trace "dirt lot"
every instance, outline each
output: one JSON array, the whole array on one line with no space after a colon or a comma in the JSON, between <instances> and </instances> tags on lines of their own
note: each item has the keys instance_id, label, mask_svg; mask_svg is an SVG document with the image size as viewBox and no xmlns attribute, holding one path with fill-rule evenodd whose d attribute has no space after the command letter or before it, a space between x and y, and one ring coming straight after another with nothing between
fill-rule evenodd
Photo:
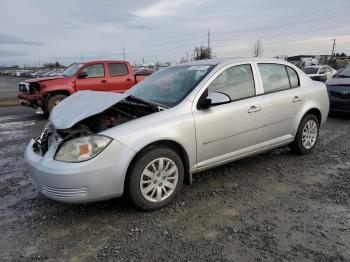
<instances>
[{"instance_id":1,"label":"dirt lot","mask_svg":"<svg viewBox=\"0 0 350 262\"><path fill-rule=\"evenodd\" d=\"M194 185L185 185L180 196L170 206L158 211L147 213L137 211L122 198L88 205L70 205L58 203L47 199L38 193L27 177L23 161L24 149L30 138L39 134L45 122L43 118L35 115L33 111L22 107L0 107L0 256L2 261L55 261L59 258L72 261L90 260L115 261L283 261L350 261L350 116L331 117L321 131L320 140L315 151L308 156L296 156L286 147L194 175Z\"/></svg>"},{"instance_id":2,"label":"dirt lot","mask_svg":"<svg viewBox=\"0 0 350 262\"><path fill-rule=\"evenodd\" d=\"M18 86L19 82L24 80L26 78L19 77L1 76L0 74L0 106L10 106L18 104L17 100L17 96Z\"/></svg>"}]
</instances>

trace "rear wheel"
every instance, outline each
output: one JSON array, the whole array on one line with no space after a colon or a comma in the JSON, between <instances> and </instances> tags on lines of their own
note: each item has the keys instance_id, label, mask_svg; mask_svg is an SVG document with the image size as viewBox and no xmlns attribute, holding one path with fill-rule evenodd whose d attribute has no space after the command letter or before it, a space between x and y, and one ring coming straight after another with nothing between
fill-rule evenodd
<instances>
[{"instance_id":1,"label":"rear wheel","mask_svg":"<svg viewBox=\"0 0 350 262\"><path fill-rule=\"evenodd\" d=\"M149 211L158 209L168 205L182 188L184 176L184 168L180 156L174 151L165 147L156 147L141 154L131 166L126 183L126 188L129 198L134 205L143 210Z\"/></svg>"},{"instance_id":2,"label":"rear wheel","mask_svg":"<svg viewBox=\"0 0 350 262\"><path fill-rule=\"evenodd\" d=\"M301 122L298 129L297 134L294 141L290 144L290 147L293 151L294 152L298 154L305 154L309 153L313 150L316 143L318 139L319 133L319 122L316 116L311 114L309 114L304 117Z\"/></svg>"},{"instance_id":3,"label":"rear wheel","mask_svg":"<svg viewBox=\"0 0 350 262\"><path fill-rule=\"evenodd\" d=\"M64 94L56 94L51 96L50 96L47 101L46 106L46 111L49 115L50 114L53 108L57 105L68 96Z\"/></svg>"}]
</instances>

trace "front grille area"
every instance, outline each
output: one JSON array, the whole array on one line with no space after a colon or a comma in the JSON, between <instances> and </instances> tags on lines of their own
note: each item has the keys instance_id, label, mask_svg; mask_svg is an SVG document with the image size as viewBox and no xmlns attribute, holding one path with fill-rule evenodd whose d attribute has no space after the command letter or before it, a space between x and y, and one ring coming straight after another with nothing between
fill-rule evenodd
<instances>
[{"instance_id":1,"label":"front grille area","mask_svg":"<svg viewBox=\"0 0 350 262\"><path fill-rule=\"evenodd\" d=\"M44 185L42 185L42 189L41 192L46 195L58 198L68 198L66 199L75 198L83 198L87 196L87 188L57 188Z\"/></svg>"},{"instance_id":2,"label":"front grille area","mask_svg":"<svg viewBox=\"0 0 350 262\"><path fill-rule=\"evenodd\" d=\"M331 91L329 92L332 97L343 99L350 99L350 92L346 91L342 92L337 92Z\"/></svg>"},{"instance_id":3,"label":"front grille area","mask_svg":"<svg viewBox=\"0 0 350 262\"><path fill-rule=\"evenodd\" d=\"M19 84L19 92L26 93L28 93L29 95L30 91L30 85L28 83L22 82Z\"/></svg>"},{"instance_id":4,"label":"front grille area","mask_svg":"<svg viewBox=\"0 0 350 262\"><path fill-rule=\"evenodd\" d=\"M334 110L346 111L350 111L350 101L348 102L331 101L330 108Z\"/></svg>"}]
</instances>

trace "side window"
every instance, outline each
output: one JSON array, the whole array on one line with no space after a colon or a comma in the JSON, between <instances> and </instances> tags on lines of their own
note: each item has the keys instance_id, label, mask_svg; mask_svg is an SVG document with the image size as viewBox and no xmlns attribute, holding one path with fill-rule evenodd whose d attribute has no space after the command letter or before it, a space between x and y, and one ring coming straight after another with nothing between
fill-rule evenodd
<instances>
[{"instance_id":1,"label":"side window","mask_svg":"<svg viewBox=\"0 0 350 262\"><path fill-rule=\"evenodd\" d=\"M290 82L291 89L292 88L298 87L300 86L298 74L297 73L293 68L286 66L286 67L288 74Z\"/></svg>"},{"instance_id":2,"label":"side window","mask_svg":"<svg viewBox=\"0 0 350 262\"><path fill-rule=\"evenodd\" d=\"M325 68L323 67L322 66L319 70L319 74L324 74L325 72Z\"/></svg>"},{"instance_id":3,"label":"side window","mask_svg":"<svg viewBox=\"0 0 350 262\"><path fill-rule=\"evenodd\" d=\"M328 67L325 68L327 73L330 73L331 71L332 70Z\"/></svg>"},{"instance_id":4,"label":"side window","mask_svg":"<svg viewBox=\"0 0 350 262\"><path fill-rule=\"evenodd\" d=\"M287 71L284 65L276 64L258 64L259 69L262 79L263 83L264 93L269 93L288 89L290 88L290 84L288 76Z\"/></svg>"},{"instance_id":5,"label":"side window","mask_svg":"<svg viewBox=\"0 0 350 262\"><path fill-rule=\"evenodd\" d=\"M208 90L210 92L219 92L227 94L231 100L237 100L250 97L255 95L255 87L253 74L251 66L247 64L241 65L231 67L227 69L223 72L209 85Z\"/></svg>"},{"instance_id":6,"label":"side window","mask_svg":"<svg viewBox=\"0 0 350 262\"><path fill-rule=\"evenodd\" d=\"M102 64L95 64L88 66L82 70L84 71L82 72L86 72L88 74L87 78L99 77L103 77L105 75L104 70L104 65Z\"/></svg>"},{"instance_id":7,"label":"side window","mask_svg":"<svg viewBox=\"0 0 350 262\"><path fill-rule=\"evenodd\" d=\"M120 76L129 74L128 73L128 68L126 64L120 63L109 63L108 65L109 75L113 77L116 76Z\"/></svg>"}]
</instances>

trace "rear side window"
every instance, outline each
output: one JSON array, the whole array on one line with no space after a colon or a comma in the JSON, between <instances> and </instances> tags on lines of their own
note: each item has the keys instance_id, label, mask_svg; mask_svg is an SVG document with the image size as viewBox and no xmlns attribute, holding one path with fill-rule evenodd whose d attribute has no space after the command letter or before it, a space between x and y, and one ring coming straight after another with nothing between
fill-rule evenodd
<instances>
[{"instance_id":1,"label":"rear side window","mask_svg":"<svg viewBox=\"0 0 350 262\"><path fill-rule=\"evenodd\" d=\"M297 72L292 68L291 67L285 66L285 67L287 70L290 82L291 89L292 88L294 88L300 86L299 79Z\"/></svg>"},{"instance_id":2,"label":"rear side window","mask_svg":"<svg viewBox=\"0 0 350 262\"><path fill-rule=\"evenodd\" d=\"M295 70L287 66L279 64L259 64L259 70L263 81L264 93L270 93L285 90L299 86L299 78Z\"/></svg>"},{"instance_id":3,"label":"rear side window","mask_svg":"<svg viewBox=\"0 0 350 262\"><path fill-rule=\"evenodd\" d=\"M118 76L127 75L128 73L128 68L126 64L120 63L109 63L108 66L109 73L111 77Z\"/></svg>"}]
</instances>

